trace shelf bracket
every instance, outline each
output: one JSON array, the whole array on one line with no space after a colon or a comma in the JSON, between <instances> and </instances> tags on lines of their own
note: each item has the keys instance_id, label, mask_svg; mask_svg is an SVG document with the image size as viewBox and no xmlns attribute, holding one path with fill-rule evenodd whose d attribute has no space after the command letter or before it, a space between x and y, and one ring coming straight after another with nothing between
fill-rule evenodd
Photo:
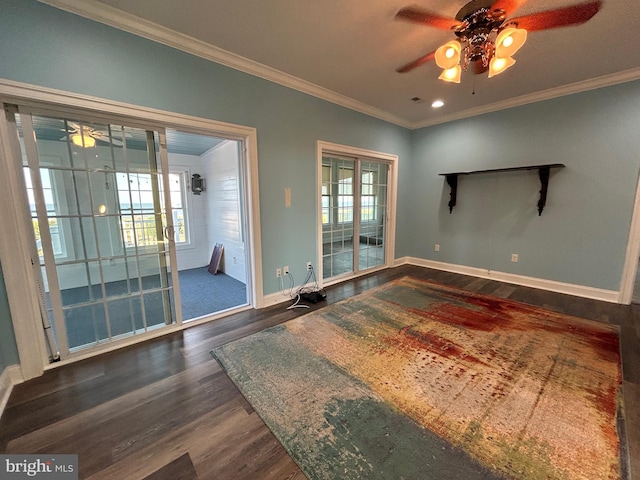
<instances>
[{"instance_id":1,"label":"shelf bracket","mask_svg":"<svg viewBox=\"0 0 640 480\"><path fill-rule=\"evenodd\" d=\"M447 174L446 177L446 181L450 188L450 199L448 203L450 214L452 213L453 208L456 204L457 195L457 191L458 175L456 174Z\"/></svg>"},{"instance_id":2,"label":"shelf bracket","mask_svg":"<svg viewBox=\"0 0 640 480\"><path fill-rule=\"evenodd\" d=\"M450 200L448 204L449 211L451 213L456 204L457 197L458 175L468 175L497 172L508 172L528 170L537 170L541 185L540 196L537 204L538 214L540 216L546 204L550 172L552 168L562 168L566 165L559 163L554 164L532 165L523 166L470 171L465 171L446 173L440 173L439 176L445 176L447 183L450 188Z\"/></svg>"},{"instance_id":3,"label":"shelf bracket","mask_svg":"<svg viewBox=\"0 0 640 480\"><path fill-rule=\"evenodd\" d=\"M550 166L539 167L538 172L541 184L540 196L539 200L537 204L539 217L540 216L545 206L547 197L548 185L550 174Z\"/></svg>"}]
</instances>

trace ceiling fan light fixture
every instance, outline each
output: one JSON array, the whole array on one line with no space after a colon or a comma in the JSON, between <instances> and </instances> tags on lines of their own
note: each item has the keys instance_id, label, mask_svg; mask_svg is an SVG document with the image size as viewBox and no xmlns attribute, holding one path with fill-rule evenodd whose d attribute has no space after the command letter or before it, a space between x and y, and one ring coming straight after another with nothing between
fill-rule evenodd
<instances>
[{"instance_id":1,"label":"ceiling fan light fixture","mask_svg":"<svg viewBox=\"0 0 640 480\"><path fill-rule=\"evenodd\" d=\"M495 46L495 57L505 58L513 56L524 44L527 38L527 31L523 29L519 29L511 27L501 30L496 39Z\"/></svg>"},{"instance_id":2,"label":"ceiling fan light fixture","mask_svg":"<svg viewBox=\"0 0 640 480\"><path fill-rule=\"evenodd\" d=\"M460 42L454 40L443 45L438 48L435 53L435 60L437 65L441 68L445 69L450 69L459 64L461 56L461 46Z\"/></svg>"},{"instance_id":3,"label":"ceiling fan light fixture","mask_svg":"<svg viewBox=\"0 0 640 480\"><path fill-rule=\"evenodd\" d=\"M460 83L461 69L465 71L473 64L475 74L481 74L489 70L489 78L498 74L516 64L513 55L525 44L527 37L527 30L536 31L583 24L591 19L602 8L603 0L590 0L567 7L529 14L513 19L507 17L527 0L470 0L459 11L455 18L450 19L429 11L416 7L405 7L396 14L396 18L451 31L456 35L457 39L446 43L435 50L397 69L398 73L405 73L433 59L443 71L439 78L446 81Z\"/></svg>"},{"instance_id":4,"label":"ceiling fan light fixture","mask_svg":"<svg viewBox=\"0 0 640 480\"><path fill-rule=\"evenodd\" d=\"M462 69L460 65L456 65L453 67L448 69L444 69L442 73L439 77L439 79L449 82L460 83L461 79L461 75Z\"/></svg>"},{"instance_id":5,"label":"ceiling fan light fixture","mask_svg":"<svg viewBox=\"0 0 640 480\"><path fill-rule=\"evenodd\" d=\"M488 79L503 72L507 69L514 65L516 62L513 58L509 57L504 58L498 57L493 57L490 62L489 68Z\"/></svg>"},{"instance_id":6,"label":"ceiling fan light fixture","mask_svg":"<svg viewBox=\"0 0 640 480\"><path fill-rule=\"evenodd\" d=\"M89 135L76 133L76 134L71 135L71 140L73 144L79 147L86 148L91 148L95 146L96 140Z\"/></svg>"}]
</instances>

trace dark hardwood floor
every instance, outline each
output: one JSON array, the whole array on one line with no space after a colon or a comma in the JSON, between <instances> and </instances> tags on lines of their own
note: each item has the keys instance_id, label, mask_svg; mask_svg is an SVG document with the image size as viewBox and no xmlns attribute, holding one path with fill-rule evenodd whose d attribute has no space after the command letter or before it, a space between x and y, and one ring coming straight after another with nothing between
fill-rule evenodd
<instances>
[{"instance_id":1,"label":"dark hardwood floor","mask_svg":"<svg viewBox=\"0 0 640 480\"><path fill-rule=\"evenodd\" d=\"M73 453L79 455L80 478L133 480L246 479L305 479L304 475L209 354L212 348L307 313L306 309L286 310L286 303L258 311L247 311L131 347L48 371L41 377L15 387L0 422L0 451L7 453ZM619 325L621 334L628 457L631 462L631 478L640 478L640 305L623 306L413 266L404 265L327 288L327 304L333 303L404 275L425 278L473 291L511 299L594 320ZM322 308L323 302L311 308Z\"/></svg>"}]
</instances>

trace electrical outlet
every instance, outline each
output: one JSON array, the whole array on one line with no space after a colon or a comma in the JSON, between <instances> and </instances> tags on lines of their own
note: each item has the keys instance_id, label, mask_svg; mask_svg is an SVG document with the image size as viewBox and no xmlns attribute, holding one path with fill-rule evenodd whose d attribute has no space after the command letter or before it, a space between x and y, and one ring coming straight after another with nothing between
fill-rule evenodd
<instances>
[{"instance_id":1,"label":"electrical outlet","mask_svg":"<svg viewBox=\"0 0 640 480\"><path fill-rule=\"evenodd\" d=\"M289 267L287 266L283 266L283 275L288 275L289 273Z\"/></svg>"},{"instance_id":2,"label":"electrical outlet","mask_svg":"<svg viewBox=\"0 0 640 480\"><path fill-rule=\"evenodd\" d=\"M519 259L519 257L517 253L512 253L511 256L511 262L517 263Z\"/></svg>"},{"instance_id":3,"label":"electrical outlet","mask_svg":"<svg viewBox=\"0 0 640 480\"><path fill-rule=\"evenodd\" d=\"M282 276L282 272L280 268L277 268L276 271L276 278L280 278Z\"/></svg>"},{"instance_id":4,"label":"electrical outlet","mask_svg":"<svg viewBox=\"0 0 640 480\"><path fill-rule=\"evenodd\" d=\"M440 250L440 246L439 244L435 244L434 249L435 252L439 252Z\"/></svg>"},{"instance_id":5,"label":"electrical outlet","mask_svg":"<svg viewBox=\"0 0 640 480\"><path fill-rule=\"evenodd\" d=\"M306 265L307 272L308 271L312 269L312 264L311 262L307 262Z\"/></svg>"}]
</instances>

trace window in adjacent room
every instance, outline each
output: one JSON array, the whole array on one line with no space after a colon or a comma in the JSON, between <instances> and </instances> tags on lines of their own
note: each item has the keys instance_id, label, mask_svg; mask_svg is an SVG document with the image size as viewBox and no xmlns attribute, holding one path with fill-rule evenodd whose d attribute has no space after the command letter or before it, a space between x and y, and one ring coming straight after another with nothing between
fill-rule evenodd
<instances>
[{"instance_id":1,"label":"window in adjacent room","mask_svg":"<svg viewBox=\"0 0 640 480\"><path fill-rule=\"evenodd\" d=\"M50 169L42 168L40 174L45 204L47 212L50 234L55 257L62 257L66 256L66 252L62 228L57 217L61 212L56 211L56 206L58 202L55 201L56 195L55 184L52 180L52 173ZM38 251L39 257L43 258L43 254L39 226L36 209L36 204L33 185L28 166L23 168L24 173L27 193Z\"/></svg>"},{"instance_id":2,"label":"window in adjacent room","mask_svg":"<svg viewBox=\"0 0 640 480\"><path fill-rule=\"evenodd\" d=\"M122 233L126 247L141 247L154 245L157 241L157 229L154 214L152 175L145 173L132 173L116 172L116 179L120 209L122 216ZM173 219L175 240L177 245L188 244L189 239L186 209L185 173L169 173L169 186L171 198L171 214ZM158 186L162 194L162 179L158 177Z\"/></svg>"},{"instance_id":3,"label":"window in adjacent room","mask_svg":"<svg viewBox=\"0 0 640 480\"><path fill-rule=\"evenodd\" d=\"M322 165L321 207L322 225L330 225L331 221L331 192L331 166L327 165Z\"/></svg>"}]
</instances>

